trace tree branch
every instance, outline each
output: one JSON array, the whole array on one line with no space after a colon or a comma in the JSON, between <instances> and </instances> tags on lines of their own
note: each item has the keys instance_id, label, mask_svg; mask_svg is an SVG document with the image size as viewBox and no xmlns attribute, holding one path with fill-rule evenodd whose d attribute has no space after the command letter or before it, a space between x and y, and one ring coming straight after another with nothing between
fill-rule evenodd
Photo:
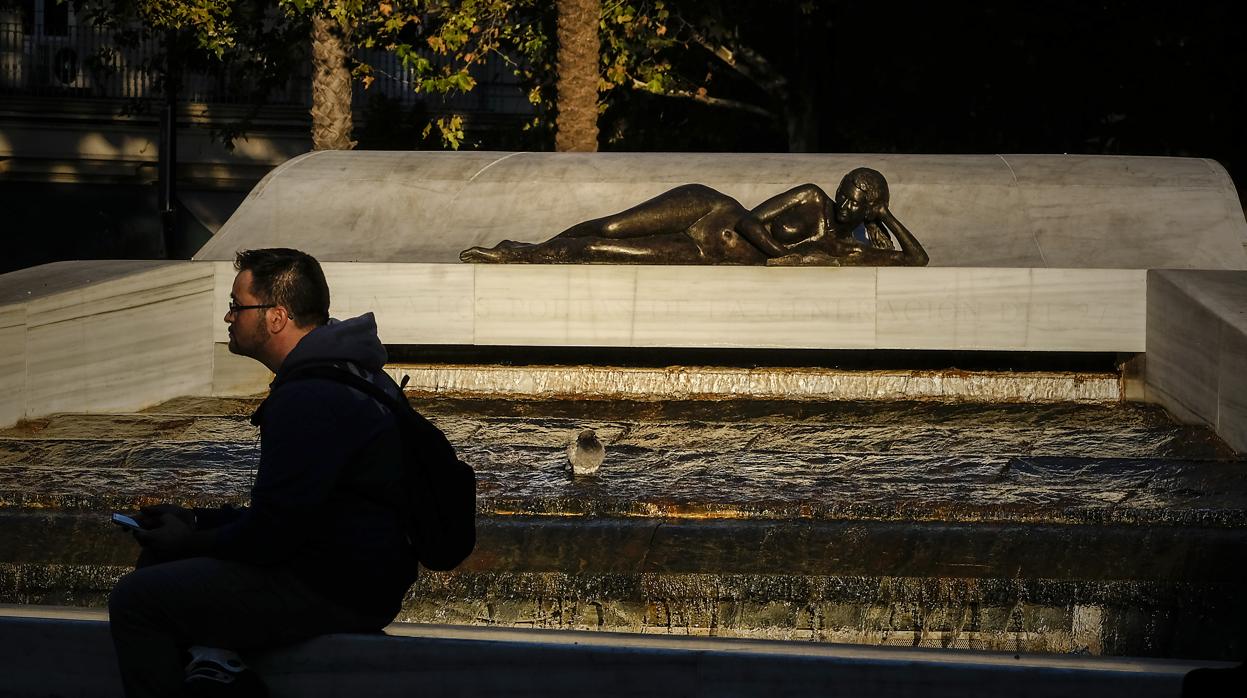
<instances>
[{"instance_id":1,"label":"tree branch","mask_svg":"<svg viewBox=\"0 0 1247 698\"><path fill-rule=\"evenodd\" d=\"M723 44L712 41L686 20L681 19L692 41L702 47L725 64L769 94L784 102L787 97L788 79L772 66L762 55L747 47L740 46L733 49Z\"/></svg>"},{"instance_id":2,"label":"tree branch","mask_svg":"<svg viewBox=\"0 0 1247 698\"><path fill-rule=\"evenodd\" d=\"M779 118L775 113L763 107L745 102L731 99L714 97L707 94L685 90L668 90L661 92L652 92L648 87L647 83L633 78L631 84L632 88L664 96L683 99L687 99L716 107L737 110L775 120Z\"/></svg>"}]
</instances>

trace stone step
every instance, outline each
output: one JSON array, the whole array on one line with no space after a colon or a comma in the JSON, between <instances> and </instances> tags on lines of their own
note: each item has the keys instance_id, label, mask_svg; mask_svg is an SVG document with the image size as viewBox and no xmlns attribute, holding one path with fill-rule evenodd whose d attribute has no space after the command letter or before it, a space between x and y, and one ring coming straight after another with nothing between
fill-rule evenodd
<instances>
[{"instance_id":1,"label":"stone step","mask_svg":"<svg viewBox=\"0 0 1247 698\"><path fill-rule=\"evenodd\" d=\"M1241 528L868 521L665 519L634 517L490 516L480 519L476 552L452 573L423 573L404 604L402 619L424 622L764 638L1059 652L1086 650L1097 654L1229 658L1244 650L1238 631L1246 621L1236 561L1247 557L1247 539ZM100 605L139 552L136 543L98 513L17 509L0 513L6 535L0 542L0 602Z\"/></svg>"},{"instance_id":2,"label":"stone step","mask_svg":"<svg viewBox=\"0 0 1247 698\"><path fill-rule=\"evenodd\" d=\"M1247 535L1232 527L1106 525L976 522L929 522L852 520L675 518L491 515L477 518L477 549L456 571L465 575L570 572L603 575L764 575L796 577L877 577L1042 580L1053 582L1105 582L1230 584L1241 578L1233 561L1247 558ZM0 509L0 523L7 535L0 539L0 562L18 565L130 566L140 550L132 537L108 521L107 512L24 509Z\"/></svg>"}]
</instances>

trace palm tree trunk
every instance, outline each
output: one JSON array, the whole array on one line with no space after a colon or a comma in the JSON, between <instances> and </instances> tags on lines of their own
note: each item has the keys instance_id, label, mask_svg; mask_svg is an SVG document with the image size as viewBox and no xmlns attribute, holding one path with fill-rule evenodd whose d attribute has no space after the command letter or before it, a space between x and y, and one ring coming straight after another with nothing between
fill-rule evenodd
<instances>
[{"instance_id":1,"label":"palm tree trunk","mask_svg":"<svg viewBox=\"0 0 1247 698\"><path fill-rule=\"evenodd\" d=\"M348 38L347 33L340 24L331 18L319 16L312 16L312 141L314 150L351 150L357 143L349 139L353 128L351 106L351 75L347 66Z\"/></svg>"},{"instance_id":2,"label":"palm tree trunk","mask_svg":"<svg viewBox=\"0 0 1247 698\"><path fill-rule=\"evenodd\" d=\"M790 33L794 62L794 66L790 73L782 108L787 129L789 152L800 153L819 152L819 119L817 97L819 93L820 68L818 61L822 47L829 45L827 28L817 15L798 9L792 16L793 22Z\"/></svg>"},{"instance_id":3,"label":"palm tree trunk","mask_svg":"<svg viewBox=\"0 0 1247 698\"><path fill-rule=\"evenodd\" d=\"M557 0L557 83L556 151L597 152L598 129L599 31L601 0Z\"/></svg>"}]
</instances>

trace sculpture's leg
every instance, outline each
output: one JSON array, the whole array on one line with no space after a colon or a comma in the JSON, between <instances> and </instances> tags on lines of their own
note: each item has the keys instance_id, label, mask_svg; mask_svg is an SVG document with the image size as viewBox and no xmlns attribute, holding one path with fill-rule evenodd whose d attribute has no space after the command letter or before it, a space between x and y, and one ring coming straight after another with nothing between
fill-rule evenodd
<instances>
[{"instance_id":1,"label":"sculpture's leg","mask_svg":"<svg viewBox=\"0 0 1247 698\"><path fill-rule=\"evenodd\" d=\"M472 247L460 252L459 258L462 262L473 263L497 263L509 261L501 256L512 247L505 247L501 244L492 248L478 247Z\"/></svg>"},{"instance_id":2,"label":"sculpture's leg","mask_svg":"<svg viewBox=\"0 0 1247 698\"><path fill-rule=\"evenodd\" d=\"M461 261L475 263L618 263L649 264L762 263L766 258L741 238L734 230L735 223L749 213L731 197L703 185L692 184L678 187L620 213L578 224L544 242L530 244L504 241L491 248L472 247L459 254Z\"/></svg>"},{"instance_id":3,"label":"sculpture's leg","mask_svg":"<svg viewBox=\"0 0 1247 698\"><path fill-rule=\"evenodd\" d=\"M545 264L584 263L628 264L703 264L707 262L700 249L687 234L681 232L672 234L649 236L644 238L619 240L594 237L564 238L557 237L541 243L521 244L505 247L486 248L476 247L463 251L460 255L461 261L473 263L522 263Z\"/></svg>"},{"instance_id":4,"label":"sculpture's leg","mask_svg":"<svg viewBox=\"0 0 1247 698\"><path fill-rule=\"evenodd\" d=\"M643 238L617 239L588 238L589 242L584 251L584 256L581 261L592 263L619 264L703 264L714 263L721 260L707 258L701 249L687 233L680 232L663 235L654 235Z\"/></svg>"},{"instance_id":5,"label":"sculpture's leg","mask_svg":"<svg viewBox=\"0 0 1247 698\"><path fill-rule=\"evenodd\" d=\"M709 215L731 213L742 216L746 210L734 199L705 185L691 184L677 187L619 213L579 223L558 234L557 238L575 238L592 237L612 239L640 238L684 232Z\"/></svg>"},{"instance_id":6,"label":"sculpture's leg","mask_svg":"<svg viewBox=\"0 0 1247 698\"><path fill-rule=\"evenodd\" d=\"M460 253L460 261L472 263L573 263L581 261L589 242L589 239L561 239L557 237L541 243L519 243L512 241L504 241L493 248L473 247Z\"/></svg>"}]
</instances>

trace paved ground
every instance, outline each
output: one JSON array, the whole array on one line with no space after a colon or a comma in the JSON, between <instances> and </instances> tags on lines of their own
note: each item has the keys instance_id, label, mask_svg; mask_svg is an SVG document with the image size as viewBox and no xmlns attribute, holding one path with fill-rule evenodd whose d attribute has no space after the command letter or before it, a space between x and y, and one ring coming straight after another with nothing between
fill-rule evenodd
<instances>
[{"instance_id":1,"label":"paved ground","mask_svg":"<svg viewBox=\"0 0 1247 698\"><path fill-rule=\"evenodd\" d=\"M881 698L925 698L1011 695L1037 698L1091 694L1104 698L1177 696L1184 674L1206 662L974 652L949 652L919 648L885 648L808 643L394 623L381 635L332 635L245 658L262 675L272 695L311 698L342 696L409 696L422 690L448 696L572 698L590 691L596 696L756 696L865 695ZM0 656L0 673L7 679L0 695L65 695L120 696L120 685L103 612L77 609L0 605L0 643L11 649ZM74 662L60 661L68 653Z\"/></svg>"}]
</instances>

